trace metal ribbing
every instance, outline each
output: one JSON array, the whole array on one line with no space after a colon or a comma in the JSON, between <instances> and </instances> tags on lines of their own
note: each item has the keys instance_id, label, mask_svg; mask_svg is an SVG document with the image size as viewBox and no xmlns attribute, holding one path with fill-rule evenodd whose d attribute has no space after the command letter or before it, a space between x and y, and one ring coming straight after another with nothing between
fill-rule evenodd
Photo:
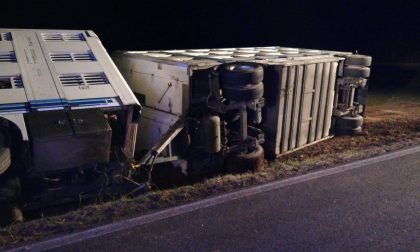
<instances>
[{"instance_id":1,"label":"metal ribbing","mask_svg":"<svg viewBox=\"0 0 420 252\"><path fill-rule=\"evenodd\" d=\"M316 91L318 86L317 83L318 72L319 64L315 64L315 68L313 82L312 87L314 92L313 93L311 105L311 111L310 113L311 119L309 127L307 142L311 142L314 141L314 130L312 130L316 127L315 122L316 119L315 114L314 116L316 110L313 108L315 108L316 94L317 93Z\"/></svg>"}]
</instances>

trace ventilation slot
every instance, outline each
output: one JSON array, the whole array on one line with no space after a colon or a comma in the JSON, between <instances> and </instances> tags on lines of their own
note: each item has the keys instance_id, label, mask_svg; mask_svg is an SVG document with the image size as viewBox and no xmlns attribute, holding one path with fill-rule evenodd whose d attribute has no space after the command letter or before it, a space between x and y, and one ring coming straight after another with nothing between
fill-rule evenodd
<instances>
[{"instance_id":1,"label":"ventilation slot","mask_svg":"<svg viewBox=\"0 0 420 252\"><path fill-rule=\"evenodd\" d=\"M24 88L22 78L20 76L16 76L12 78L12 81L16 89L17 88L23 88L23 86Z\"/></svg>"},{"instance_id":2,"label":"ventilation slot","mask_svg":"<svg viewBox=\"0 0 420 252\"><path fill-rule=\"evenodd\" d=\"M50 57L53 62L81 62L92 61L96 61L96 59L92 52L88 51L89 52L77 53L50 53Z\"/></svg>"},{"instance_id":3,"label":"ventilation slot","mask_svg":"<svg viewBox=\"0 0 420 252\"><path fill-rule=\"evenodd\" d=\"M12 36L10 32L5 32L7 33L0 33L0 41L12 41Z\"/></svg>"},{"instance_id":4,"label":"ventilation slot","mask_svg":"<svg viewBox=\"0 0 420 252\"><path fill-rule=\"evenodd\" d=\"M42 37L44 41L85 41L85 38L83 34L81 33L42 33Z\"/></svg>"},{"instance_id":5,"label":"ventilation slot","mask_svg":"<svg viewBox=\"0 0 420 252\"><path fill-rule=\"evenodd\" d=\"M12 88L12 84L11 79L10 77L0 77L0 90L3 89L10 89Z\"/></svg>"},{"instance_id":6,"label":"ventilation slot","mask_svg":"<svg viewBox=\"0 0 420 252\"><path fill-rule=\"evenodd\" d=\"M60 81L63 86L71 86L90 85L100 85L109 84L109 82L105 74L103 73L88 73L90 74L72 75L60 75L59 77Z\"/></svg>"},{"instance_id":7,"label":"ventilation slot","mask_svg":"<svg viewBox=\"0 0 420 252\"><path fill-rule=\"evenodd\" d=\"M0 62L17 62L16 56L14 52L0 52Z\"/></svg>"},{"instance_id":8,"label":"ventilation slot","mask_svg":"<svg viewBox=\"0 0 420 252\"><path fill-rule=\"evenodd\" d=\"M12 89L13 87L18 88L23 88L23 82L21 76L0 76L0 89Z\"/></svg>"},{"instance_id":9,"label":"ventilation slot","mask_svg":"<svg viewBox=\"0 0 420 252\"><path fill-rule=\"evenodd\" d=\"M85 53L74 53L73 56L74 61L96 61L96 59L92 52L87 52Z\"/></svg>"},{"instance_id":10,"label":"ventilation slot","mask_svg":"<svg viewBox=\"0 0 420 252\"><path fill-rule=\"evenodd\" d=\"M83 79L81 75L62 75L60 76L59 77L60 81L63 86L75 86L84 85L84 83Z\"/></svg>"},{"instance_id":11,"label":"ventilation slot","mask_svg":"<svg viewBox=\"0 0 420 252\"><path fill-rule=\"evenodd\" d=\"M81 33L76 34L72 33L63 33L62 36L64 41L85 41L85 38L83 34Z\"/></svg>"},{"instance_id":12,"label":"ventilation slot","mask_svg":"<svg viewBox=\"0 0 420 252\"><path fill-rule=\"evenodd\" d=\"M51 52L50 57L53 62L72 62L73 60L72 55L68 53L52 53Z\"/></svg>"},{"instance_id":13,"label":"ventilation slot","mask_svg":"<svg viewBox=\"0 0 420 252\"><path fill-rule=\"evenodd\" d=\"M85 80L88 85L98 85L109 84L107 77L102 73L98 74L87 74L84 76Z\"/></svg>"},{"instance_id":14,"label":"ventilation slot","mask_svg":"<svg viewBox=\"0 0 420 252\"><path fill-rule=\"evenodd\" d=\"M63 41L63 38L61 34L57 33L44 33L43 32L42 37L45 41Z\"/></svg>"}]
</instances>

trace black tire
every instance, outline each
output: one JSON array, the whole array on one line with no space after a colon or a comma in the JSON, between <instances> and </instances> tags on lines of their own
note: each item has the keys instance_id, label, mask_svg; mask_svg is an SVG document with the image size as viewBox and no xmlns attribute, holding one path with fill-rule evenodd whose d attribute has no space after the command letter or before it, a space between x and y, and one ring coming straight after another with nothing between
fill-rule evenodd
<instances>
[{"instance_id":1,"label":"black tire","mask_svg":"<svg viewBox=\"0 0 420 252\"><path fill-rule=\"evenodd\" d=\"M348 55L344 56L345 58L345 64L348 65L363 66L367 67L371 66L372 62L372 56L354 54L352 55Z\"/></svg>"},{"instance_id":2,"label":"black tire","mask_svg":"<svg viewBox=\"0 0 420 252\"><path fill-rule=\"evenodd\" d=\"M220 77L221 85L241 86L246 85L258 83L262 82L264 74L263 69L261 65L255 63L239 62L231 63L221 65L219 69L220 69Z\"/></svg>"},{"instance_id":3,"label":"black tire","mask_svg":"<svg viewBox=\"0 0 420 252\"><path fill-rule=\"evenodd\" d=\"M353 128L361 127L363 124L363 117L359 115L357 115L353 117L352 116L348 116L338 117L337 120L337 125L339 125L339 127L344 128L355 129Z\"/></svg>"},{"instance_id":4,"label":"black tire","mask_svg":"<svg viewBox=\"0 0 420 252\"><path fill-rule=\"evenodd\" d=\"M263 169L264 165L264 151L261 145L257 145L256 149L252 153L238 154L232 154L227 157L225 164L225 169L227 173L243 173L249 171L258 171Z\"/></svg>"},{"instance_id":5,"label":"black tire","mask_svg":"<svg viewBox=\"0 0 420 252\"><path fill-rule=\"evenodd\" d=\"M0 131L0 175L4 173L11 165L11 153L7 143L7 139L2 131Z\"/></svg>"},{"instance_id":6,"label":"black tire","mask_svg":"<svg viewBox=\"0 0 420 252\"><path fill-rule=\"evenodd\" d=\"M349 116L339 117L336 119L335 132L336 135L351 135L356 132L360 130L361 132L361 128L363 124L363 117L359 115L353 116L355 117Z\"/></svg>"},{"instance_id":7,"label":"black tire","mask_svg":"<svg viewBox=\"0 0 420 252\"><path fill-rule=\"evenodd\" d=\"M242 86L226 85L222 86L222 89L223 95L226 99L241 102L245 102L255 100L260 98L263 97L264 91L264 86L262 82L261 82L257 84L250 84Z\"/></svg>"},{"instance_id":8,"label":"black tire","mask_svg":"<svg viewBox=\"0 0 420 252\"><path fill-rule=\"evenodd\" d=\"M361 134L362 132L362 127L356 127L358 128L350 129L336 129L335 134L335 135L339 136L348 135L352 136Z\"/></svg>"},{"instance_id":9,"label":"black tire","mask_svg":"<svg viewBox=\"0 0 420 252\"><path fill-rule=\"evenodd\" d=\"M345 67L344 65L343 76L344 77L355 77L368 78L370 75L370 68L366 67L356 66L350 65L346 65Z\"/></svg>"}]
</instances>

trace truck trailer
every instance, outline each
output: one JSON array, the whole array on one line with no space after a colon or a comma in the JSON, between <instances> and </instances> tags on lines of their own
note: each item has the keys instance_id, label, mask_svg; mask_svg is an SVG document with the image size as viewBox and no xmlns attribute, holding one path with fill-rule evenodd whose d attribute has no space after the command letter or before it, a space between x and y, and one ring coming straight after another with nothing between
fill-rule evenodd
<instances>
[{"instance_id":1,"label":"truck trailer","mask_svg":"<svg viewBox=\"0 0 420 252\"><path fill-rule=\"evenodd\" d=\"M267 158L274 158L327 139L333 137L335 133L350 134L360 132L363 119L360 115L364 110L367 79L371 58L367 56L343 52L273 46L261 47L142 51L117 51L112 56L116 64L139 100L143 107L143 111L136 149L140 163L148 165L163 162L180 162L186 164L188 173L201 176L221 172L234 172L260 169L263 163L264 151Z\"/></svg>"}]
</instances>

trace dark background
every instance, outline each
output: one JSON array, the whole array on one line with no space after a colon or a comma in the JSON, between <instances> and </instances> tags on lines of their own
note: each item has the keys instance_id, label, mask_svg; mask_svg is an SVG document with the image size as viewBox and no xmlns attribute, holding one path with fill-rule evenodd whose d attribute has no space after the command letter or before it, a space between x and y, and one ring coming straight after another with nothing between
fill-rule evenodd
<instances>
[{"instance_id":1,"label":"dark background","mask_svg":"<svg viewBox=\"0 0 420 252\"><path fill-rule=\"evenodd\" d=\"M420 61L420 3L413 1L396 0L390 1L370 1L338 0L331 2L299 1L253 1L249 0L237 1L142 1L41 1L19 1L9 2L2 0L0 12L0 27L17 28L92 29L98 34L108 51L120 49L132 50L174 49L280 45L281 46L351 51L357 50L361 53L372 55L376 66L409 62L411 68L417 68Z\"/></svg>"}]
</instances>

